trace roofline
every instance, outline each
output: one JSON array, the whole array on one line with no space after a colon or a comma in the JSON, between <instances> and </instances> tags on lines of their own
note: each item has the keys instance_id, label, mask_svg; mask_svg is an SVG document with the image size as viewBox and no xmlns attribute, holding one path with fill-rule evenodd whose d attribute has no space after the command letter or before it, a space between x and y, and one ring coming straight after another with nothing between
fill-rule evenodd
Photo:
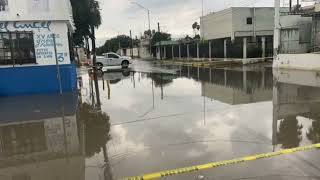
<instances>
[{"instance_id":1,"label":"roofline","mask_svg":"<svg viewBox=\"0 0 320 180\"><path fill-rule=\"evenodd\" d=\"M232 6L234 7L230 7L219 11L213 12L210 13L203 16L201 17L206 17L213 14L219 14L229 10L236 9L254 9L252 8L259 9L274 9L274 7L242 7Z\"/></svg>"}]
</instances>

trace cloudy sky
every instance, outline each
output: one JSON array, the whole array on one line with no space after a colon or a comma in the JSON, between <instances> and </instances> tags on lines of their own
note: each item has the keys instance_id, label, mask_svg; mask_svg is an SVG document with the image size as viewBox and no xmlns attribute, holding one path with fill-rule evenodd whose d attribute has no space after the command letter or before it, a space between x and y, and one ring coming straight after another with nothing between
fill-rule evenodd
<instances>
[{"instance_id":1,"label":"cloudy sky","mask_svg":"<svg viewBox=\"0 0 320 180\"><path fill-rule=\"evenodd\" d=\"M103 22L102 26L97 30L97 43L99 47L108 39L119 34L124 34L128 35L131 28L134 37L137 36L139 37L144 30L148 29L148 25L147 12L131 2L137 2L151 10L151 29L157 29L157 22L160 22L161 30L172 34L173 38L182 37L193 32L191 26L193 22L198 21L202 13L202 0L99 0L101 3ZM233 6L253 6L257 7L262 6L266 6L273 7L273 0L204 0L204 14L218 11Z\"/></svg>"}]
</instances>

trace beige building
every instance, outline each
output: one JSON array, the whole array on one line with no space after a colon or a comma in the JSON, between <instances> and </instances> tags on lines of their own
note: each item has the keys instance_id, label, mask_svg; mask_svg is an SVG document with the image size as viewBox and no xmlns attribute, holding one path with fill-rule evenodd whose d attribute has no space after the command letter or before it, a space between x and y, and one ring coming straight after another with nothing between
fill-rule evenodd
<instances>
[{"instance_id":1,"label":"beige building","mask_svg":"<svg viewBox=\"0 0 320 180\"><path fill-rule=\"evenodd\" d=\"M200 21L201 27L201 37L207 40L213 41L210 45L223 46L221 49L223 52L223 57L228 57L232 54L236 54L244 58L249 58L254 56L265 57L272 55L272 48L274 25L274 7L257 7L253 8L249 7L232 7L230 8L201 17ZM259 52L254 55L254 51Z\"/></svg>"}]
</instances>

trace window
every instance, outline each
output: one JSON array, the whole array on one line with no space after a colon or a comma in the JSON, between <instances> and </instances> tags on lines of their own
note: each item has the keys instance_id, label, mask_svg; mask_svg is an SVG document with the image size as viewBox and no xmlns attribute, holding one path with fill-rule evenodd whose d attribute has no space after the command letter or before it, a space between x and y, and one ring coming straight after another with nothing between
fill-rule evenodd
<instances>
[{"instance_id":1,"label":"window","mask_svg":"<svg viewBox=\"0 0 320 180\"><path fill-rule=\"evenodd\" d=\"M250 17L248 17L247 20L247 24L249 25L253 24L253 19Z\"/></svg>"},{"instance_id":2,"label":"window","mask_svg":"<svg viewBox=\"0 0 320 180\"><path fill-rule=\"evenodd\" d=\"M35 52L33 37L33 33L31 32L0 32L0 65L29 64L31 64L36 63Z\"/></svg>"},{"instance_id":3,"label":"window","mask_svg":"<svg viewBox=\"0 0 320 180\"><path fill-rule=\"evenodd\" d=\"M114 58L118 59L120 57L118 55L114 54L108 54L108 58Z\"/></svg>"}]
</instances>

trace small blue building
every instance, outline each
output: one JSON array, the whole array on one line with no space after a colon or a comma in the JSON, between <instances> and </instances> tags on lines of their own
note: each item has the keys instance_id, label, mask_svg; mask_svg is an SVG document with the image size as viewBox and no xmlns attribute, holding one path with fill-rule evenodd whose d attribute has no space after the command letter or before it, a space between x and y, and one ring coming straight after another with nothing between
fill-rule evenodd
<instances>
[{"instance_id":1,"label":"small blue building","mask_svg":"<svg viewBox=\"0 0 320 180\"><path fill-rule=\"evenodd\" d=\"M72 46L70 44L71 34L74 30L72 14L72 8L69 0L27 0L11 1L9 0L4 7L0 11L0 96L7 96L23 94L45 93L54 92L59 92L60 88L57 76L59 69L61 76L62 88L63 92L76 90L76 68L71 59ZM54 35L56 43L54 44L53 35Z\"/></svg>"}]
</instances>

